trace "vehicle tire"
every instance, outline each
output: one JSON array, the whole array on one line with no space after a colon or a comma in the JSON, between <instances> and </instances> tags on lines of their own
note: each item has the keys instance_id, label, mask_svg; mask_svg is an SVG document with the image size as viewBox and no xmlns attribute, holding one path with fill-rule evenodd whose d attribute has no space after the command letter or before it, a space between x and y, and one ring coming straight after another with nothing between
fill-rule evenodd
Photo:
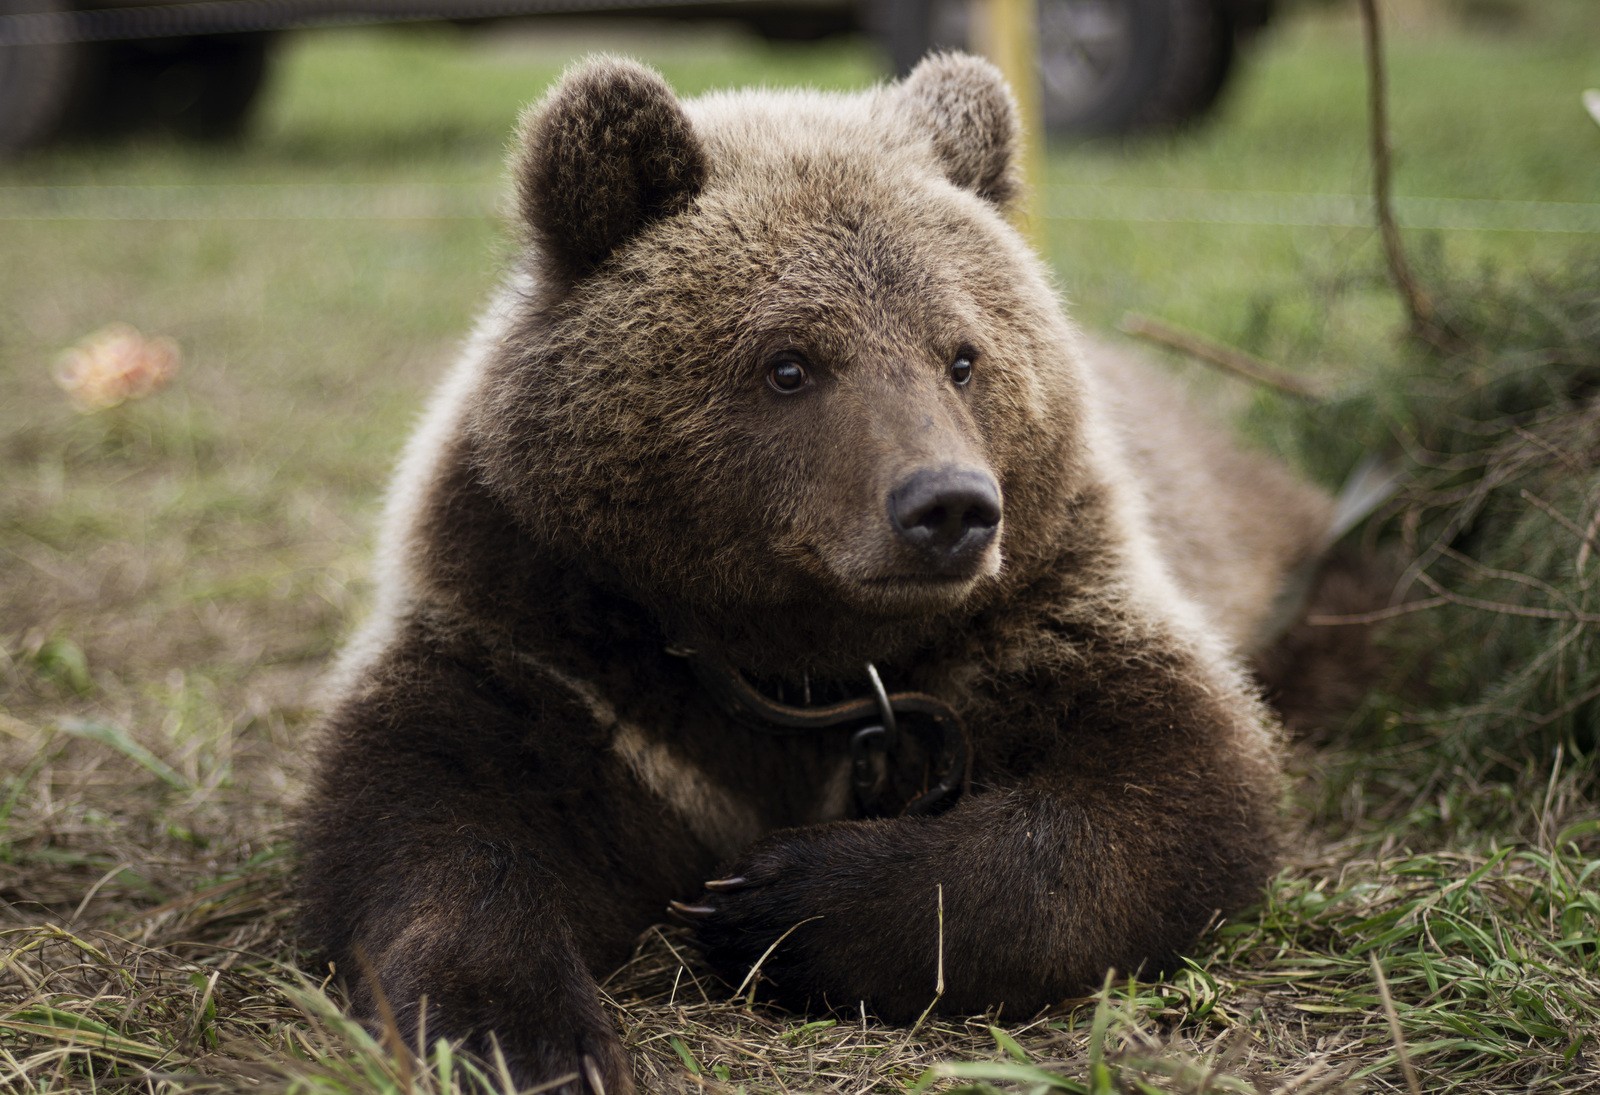
<instances>
[{"instance_id":1,"label":"vehicle tire","mask_svg":"<svg viewBox=\"0 0 1600 1095\"><path fill-rule=\"evenodd\" d=\"M140 40L106 43L95 59L93 84L86 107L78 113L78 132L110 138L145 131L167 132L197 140L223 140L238 136L248 123L264 82L269 56L269 36L263 34L198 36L193 38Z\"/></svg>"},{"instance_id":2,"label":"vehicle tire","mask_svg":"<svg viewBox=\"0 0 1600 1095\"><path fill-rule=\"evenodd\" d=\"M1098 136L1170 130L1199 118L1215 103L1234 61L1234 28L1212 0L1039 0L1039 38L1041 91L1046 127L1053 135Z\"/></svg>"},{"instance_id":3,"label":"vehicle tire","mask_svg":"<svg viewBox=\"0 0 1600 1095\"><path fill-rule=\"evenodd\" d=\"M1167 131L1198 119L1214 105L1230 74L1235 56L1236 29L1217 0L1037 0L1041 100L1046 128L1052 136L1074 138ZM935 0L922 48L976 48L968 4L962 0ZM904 66L906 56L922 52L889 35L886 39L898 65Z\"/></svg>"},{"instance_id":4,"label":"vehicle tire","mask_svg":"<svg viewBox=\"0 0 1600 1095\"><path fill-rule=\"evenodd\" d=\"M848 6L820 6L791 10L778 6L771 10L763 9L754 10L742 17L744 22L760 37L768 41L781 42L814 42L855 30L858 26L856 16Z\"/></svg>"},{"instance_id":5,"label":"vehicle tire","mask_svg":"<svg viewBox=\"0 0 1600 1095\"><path fill-rule=\"evenodd\" d=\"M80 42L20 42L0 45L0 156L42 145L62 134L69 127L83 91L85 50ZM0 15L22 15L42 17L31 24L34 30L49 31L57 21L67 19L67 5L60 0L0 0Z\"/></svg>"},{"instance_id":6,"label":"vehicle tire","mask_svg":"<svg viewBox=\"0 0 1600 1095\"><path fill-rule=\"evenodd\" d=\"M189 40L182 67L188 73L187 84L167 86L168 99L158 99L155 105L158 120L183 135L198 140L230 140L242 135L254 114L267 74L272 38L266 35L211 36Z\"/></svg>"}]
</instances>

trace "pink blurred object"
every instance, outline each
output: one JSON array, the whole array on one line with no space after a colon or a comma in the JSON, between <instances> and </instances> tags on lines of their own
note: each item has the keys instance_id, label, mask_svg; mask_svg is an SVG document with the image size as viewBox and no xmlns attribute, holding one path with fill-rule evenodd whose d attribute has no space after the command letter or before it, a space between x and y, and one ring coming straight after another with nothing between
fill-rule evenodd
<instances>
[{"instance_id":1,"label":"pink blurred object","mask_svg":"<svg viewBox=\"0 0 1600 1095\"><path fill-rule=\"evenodd\" d=\"M100 410L150 395L170 382L178 370L180 355L178 345L170 338L148 338L128 324L113 324L89 336L64 353L57 363L56 379L79 410L86 413Z\"/></svg>"}]
</instances>

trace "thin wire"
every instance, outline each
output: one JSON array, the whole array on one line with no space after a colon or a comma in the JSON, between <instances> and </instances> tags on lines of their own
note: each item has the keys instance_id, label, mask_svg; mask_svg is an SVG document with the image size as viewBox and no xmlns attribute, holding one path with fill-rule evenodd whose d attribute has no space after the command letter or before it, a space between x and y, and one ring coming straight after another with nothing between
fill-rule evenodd
<instances>
[{"instance_id":1,"label":"thin wire","mask_svg":"<svg viewBox=\"0 0 1600 1095\"><path fill-rule=\"evenodd\" d=\"M1139 223L1203 223L1262 226L1348 228L1372 228L1369 196L1350 194L1265 192L1197 189L1054 186L1049 189L1048 219L1063 221L1105 221ZM1421 197L1395 199L1397 211L1408 227L1436 230L1533 232L1537 233L1600 234L1600 203Z\"/></svg>"},{"instance_id":2,"label":"thin wire","mask_svg":"<svg viewBox=\"0 0 1600 1095\"><path fill-rule=\"evenodd\" d=\"M417 183L336 183L31 186L0 187L0 222L43 221L242 221L355 220L402 221L494 219L500 215L504 192L494 184L421 182ZM1366 198L1361 195L1061 186L1050 188L1050 220L1069 222L1213 224L1297 228L1372 228ZM1397 208L1408 227L1448 231L1496 231L1600 235L1600 204L1473 199L1397 198Z\"/></svg>"}]
</instances>

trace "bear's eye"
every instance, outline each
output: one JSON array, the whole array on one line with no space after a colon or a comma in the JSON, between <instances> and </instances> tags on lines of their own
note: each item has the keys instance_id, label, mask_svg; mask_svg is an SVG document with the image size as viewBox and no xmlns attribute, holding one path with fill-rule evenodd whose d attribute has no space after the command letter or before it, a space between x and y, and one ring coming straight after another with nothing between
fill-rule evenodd
<instances>
[{"instance_id":1,"label":"bear's eye","mask_svg":"<svg viewBox=\"0 0 1600 1095\"><path fill-rule=\"evenodd\" d=\"M975 351L963 347L958 353L950 367L950 375L953 382L959 386L964 386L970 381L973 370L973 360L976 355Z\"/></svg>"},{"instance_id":2,"label":"bear's eye","mask_svg":"<svg viewBox=\"0 0 1600 1095\"><path fill-rule=\"evenodd\" d=\"M770 387L782 394L792 394L805 387L809 380L808 373L802 360L795 354L785 354L774 360L767 373L767 380Z\"/></svg>"}]
</instances>

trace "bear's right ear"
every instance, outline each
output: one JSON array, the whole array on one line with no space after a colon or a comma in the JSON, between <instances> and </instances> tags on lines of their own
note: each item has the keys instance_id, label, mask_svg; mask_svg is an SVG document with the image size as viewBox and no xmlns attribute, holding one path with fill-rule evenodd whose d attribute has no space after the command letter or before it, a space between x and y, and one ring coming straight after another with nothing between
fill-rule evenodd
<instances>
[{"instance_id":1,"label":"bear's right ear","mask_svg":"<svg viewBox=\"0 0 1600 1095\"><path fill-rule=\"evenodd\" d=\"M705 151L673 92L659 74L634 62L597 57L570 68L551 92L522 115L514 168L520 216L533 241L544 250L557 276L569 284L589 275L618 246L653 221L684 209L702 188L708 171Z\"/></svg>"}]
</instances>

